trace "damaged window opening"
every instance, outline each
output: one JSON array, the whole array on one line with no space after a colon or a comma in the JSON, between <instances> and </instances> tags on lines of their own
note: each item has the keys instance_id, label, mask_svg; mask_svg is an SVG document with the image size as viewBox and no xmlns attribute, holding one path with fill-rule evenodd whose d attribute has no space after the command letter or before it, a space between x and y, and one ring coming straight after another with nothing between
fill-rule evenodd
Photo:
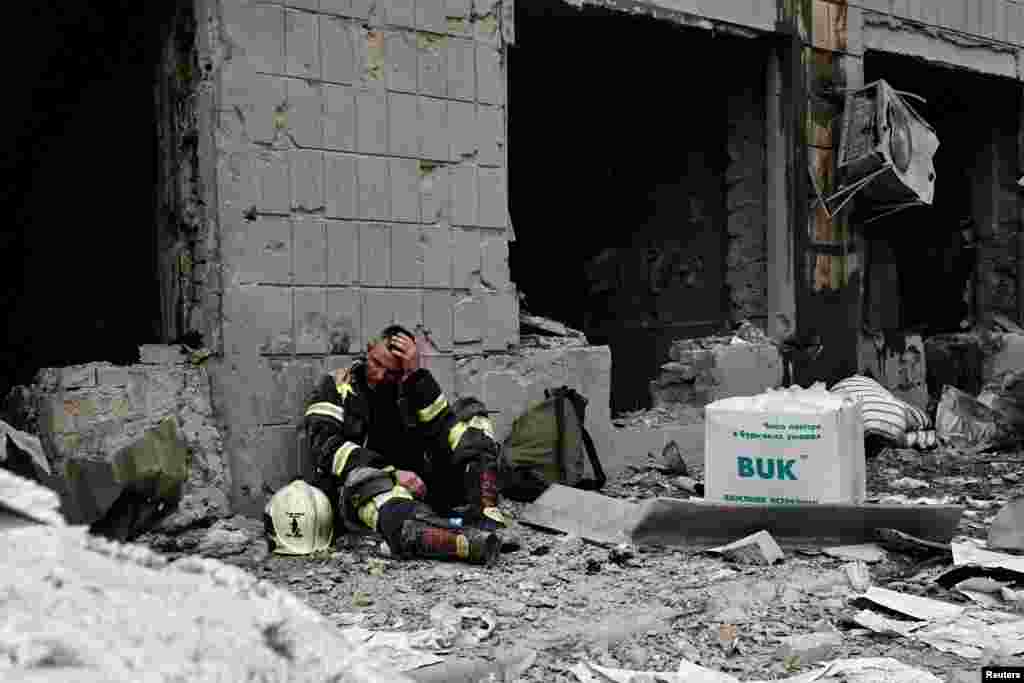
<instances>
[{"instance_id":1,"label":"damaged window opening","mask_svg":"<svg viewBox=\"0 0 1024 683\"><path fill-rule=\"evenodd\" d=\"M557 0L516 4L517 43L509 49L509 141L509 198L516 239L510 246L510 269L522 296L521 311L556 319L585 333L589 342L612 348L612 412L649 408L652 404L651 387L676 340L717 334L744 317L763 324L764 276L764 86L767 46L761 41L718 34L649 17L591 7L575 8ZM666 79L666 65L683 65L684 80Z\"/></svg>"},{"instance_id":2,"label":"damaged window opening","mask_svg":"<svg viewBox=\"0 0 1024 683\"><path fill-rule=\"evenodd\" d=\"M161 317L158 251L176 243L162 227L181 220L177 208L158 187L178 183L166 173L167 166L181 163L181 155L171 155L158 144L158 127L163 117L171 118L182 109L153 97L169 34L189 29L191 3L91 3L80 0L62 4L60 13L40 12L33 6L12 9L19 31L33 36L33 56L13 55L9 63L17 63L15 89L24 95L10 99L5 108L9 117L3 205L9 226L0 239L5 254L18 254L2 270L2 290L7 301L7 332L0 346L0 395L13 385L30 383L38 369L101 360L124 364L138 361L140 344L171 341Z\"/></svg>"},{"instance_id":3,"label":"damaged window opening","mask_svg":"<svg viewBox=\"0 0 1024 683\"><path fill-rule=\"evenodd\" d=\"M868 269L865 291L865 325L869 331L884 335L918 333L926 336L959 332L974 326L980 315L996 313L1015 319L1018 315L1015 254L1019 217L1016 180L1019 99L1017 82L942 66L906 56L867 52L864 62L866 84L883 78L895 88L923 97L926 101L906 99L934 129L941 143L934 159L936 174L934 204L908 209L865 225ZM854 222L870 216L872 206L858 200Z\"/></svg>"}]
</instances>

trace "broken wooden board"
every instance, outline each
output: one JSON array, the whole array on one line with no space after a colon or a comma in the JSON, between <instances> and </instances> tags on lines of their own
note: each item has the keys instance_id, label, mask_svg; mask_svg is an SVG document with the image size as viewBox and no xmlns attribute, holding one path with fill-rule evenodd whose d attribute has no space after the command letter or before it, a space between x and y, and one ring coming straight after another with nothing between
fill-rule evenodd
<instances>
[{"instance_id":1,"label":"broken wooden board","mask_svg":"<svg viewBox=\"0 0 1024 683\"><path fill-rule=\"evenodd\" d=\"M519 521L525 524L564 532L593 542L616 545L630 542L631 533L639 518L641 511L640 505L600 494L555 484L550 486L543 494L525 508Z\"/></svg>"},{"instance_id":2,"label":"broken wooden board","mask_svg":"<svg viewBox=\"0 0 1024 683\"><path fill-rule=\"evenodd\" d=\"M924 539L944 543L951 541L961 516L964 506L944 505L921 505L835 504L775 506L741 505L667 498L656 498L645 503L641 509L641 515L632 530L633 543L672 546L721 545L763 530L768 532L782 545L826 544L837 545L874 542L874 530L880 528L894 528Z\"/></svg>"}]
</instances>

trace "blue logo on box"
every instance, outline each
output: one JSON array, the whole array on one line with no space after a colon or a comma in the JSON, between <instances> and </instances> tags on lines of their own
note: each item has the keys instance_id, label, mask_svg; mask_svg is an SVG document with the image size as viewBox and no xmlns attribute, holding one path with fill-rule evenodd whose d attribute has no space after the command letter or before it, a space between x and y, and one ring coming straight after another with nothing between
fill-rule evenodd
<instances>
[{"instance_id":1,"label":"blue logo on box","mask_svg":"<svg viewBox=\"0 0 1024 683\"><path fill-rule=\"evenodd\" d=\"M756 458L737 456L738 477L743 478L757 478L767 480L777 479L782 480L798 480L792 469L796 462L795 459L786 460L779 458Z\"/></svg>"}]
</instances>

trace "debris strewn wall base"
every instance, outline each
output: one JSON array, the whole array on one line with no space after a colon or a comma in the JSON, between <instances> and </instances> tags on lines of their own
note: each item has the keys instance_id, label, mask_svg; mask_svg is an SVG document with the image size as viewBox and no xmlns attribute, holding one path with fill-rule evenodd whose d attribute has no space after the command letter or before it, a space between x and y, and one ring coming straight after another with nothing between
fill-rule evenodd
<instances>
[{"instance_id":1,"label":"debris strewn wall base","mask_svg":"<svg viewBox=\"0 0 1024 683\"><path fill-rule=\"evenodd\" d=\"M213 417L208 374L204 368L189 364L177 347L145 346L141 348L142 362L128 367L102 362L40 370L33 391L39 410L39 433L55 478L50 484L61 494L64 514L72 524L90 524L101 517L122 491L131 472L121 472L114 466L115 456L169 419L173 420L177 433L187 447L186 477L178 506L161 524L164 528L182 528L205 518L228 514L229 474L224 464L222 439Z\"/></svg>"}]
</instances>

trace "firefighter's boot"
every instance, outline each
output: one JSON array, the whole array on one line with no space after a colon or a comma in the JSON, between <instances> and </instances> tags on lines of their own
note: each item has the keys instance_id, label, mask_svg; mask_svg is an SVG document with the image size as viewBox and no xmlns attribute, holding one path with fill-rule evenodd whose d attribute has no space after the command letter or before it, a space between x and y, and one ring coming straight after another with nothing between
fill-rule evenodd
<instances>
[{"instance_id":1,"label":"firefighter's boot","mask_svg":"<svg viewBox=\"0 0 1024 683\"><path fill-rule=\"evenodd\" d=\"M480 565L493 566L497 559L501 549L501 539L494 533L472 528L451 529L433 525L417 519L409 519L404 522L400 531L399 552L404 556L426 559L441 559L456 560Z\"/></svg>"}]
</instances>

